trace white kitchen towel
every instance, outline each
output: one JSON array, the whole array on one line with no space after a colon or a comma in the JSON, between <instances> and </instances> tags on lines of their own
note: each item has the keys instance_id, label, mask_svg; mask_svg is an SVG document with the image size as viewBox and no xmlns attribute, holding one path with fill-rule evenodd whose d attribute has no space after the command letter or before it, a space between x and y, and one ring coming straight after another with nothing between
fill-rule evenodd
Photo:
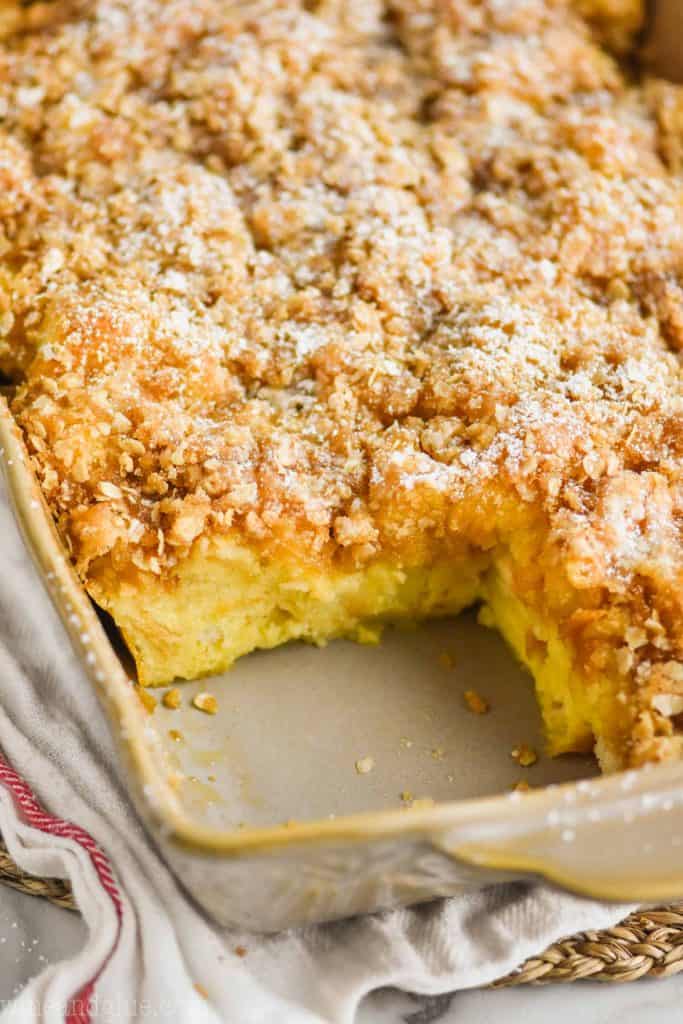
<instances>
[{"instance_id":1,"label":"white kitchen towel","mask_svg":"<svg viewBox=\"0 0 683 1024\"><path fill-rule=\"evenodd\" d=\"M190 901L151 844L127 796L106 721L18 533L3 484L0 499L0 733L0 832L13 858L26 872L69 878L89 935L81 953L62 963L52 964L30 982L0 1016L1 1021L84 1024L89 1021L231 1022L243 1024L352 1024L360 1000L374 988L393 985L420 994L436 994L487 983L563 934L613 924L631 909L559 895L542 887L518 884L492 888L469 896L264 938L217 929Z\"/></svg>"}]
</instances>

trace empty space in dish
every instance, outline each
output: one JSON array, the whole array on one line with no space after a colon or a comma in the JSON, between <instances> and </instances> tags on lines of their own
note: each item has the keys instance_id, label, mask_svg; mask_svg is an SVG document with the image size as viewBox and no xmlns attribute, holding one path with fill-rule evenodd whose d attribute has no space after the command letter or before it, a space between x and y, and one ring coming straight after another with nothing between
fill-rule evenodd
<instances>
[{"instance_id":1,"label":"empty space in dish","mask_svg":"<svg viewBox=\"0 0 683 1024\"><path fill-rule=\"evenodd\" d=\"M414 800L448 801L497 794L525 778L533 787L597 774L594 759L575 755L552 759L544 755L540 716L530 676L516 662L499 635L477 624L474 611L455 619L436 621L411 629L387 628L380 646L370 647L338 640L321 649L299 643L248 655L221 676L178 685L182 700L179 710L168 710L160 702L148 719L168 752L182 802L194 820L215 826L270 825L409 805ZM207 691L217 698L218 713L208 716L190 705L194 695ZM515 762L510 752L525 743L538 753L538 763L525 769ZM490 703L487 715L468 711L463 694L471 688ZM369 769L360 774L355 763Z\"/></svg>"}]
</instances>

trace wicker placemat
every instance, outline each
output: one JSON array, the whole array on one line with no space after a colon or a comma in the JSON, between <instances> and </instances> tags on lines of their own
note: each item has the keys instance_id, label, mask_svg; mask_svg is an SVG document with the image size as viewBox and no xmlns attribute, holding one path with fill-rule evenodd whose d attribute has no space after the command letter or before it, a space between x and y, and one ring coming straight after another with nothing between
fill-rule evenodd
<instances>
[{"instance_id":1,"label":"wicker placemat","mask_svg":"<svg viewBox=\"0 0 683 1024\"><path fill-rule=\"evenodd\" d=\"M76 906L69 882L65 882L61 879L38 879L32 874L28 874L15 864L7 852L5 845L0 838L0 882L30 896L40 896L59 906L65 907L69 910L75 910Z\"/></svg>"},{"instance_id":2,"label":"wicker placemat","mask_svg":"<svg viewBox=\"0 0 683 1024\"><path fill-rule=\"evenodd\" d=\"M64 880L51 878L40 878L25 873L17 866L8 853L4 844L0 838L0 882L27 894L42 897L57 905L67 909L76 910L76 906L72 894L70 883Z\"/></svg>"},{"instance_id":3,"label":"wicker placemat","mask_svg":"<svg viewBox=\"0 0 683 1024\"><path fill-rule=\"evenodd\" d=\"M636 911L615 927L598 931L586 931L552 944L542 953L527 960L513 972L493 983L493 987L584 980L615 982L630 982L646 975L651 978L665 978L683 970L683 901L668 907Z\"/></svg>"},{"instance_id":4,"label":"wicker placemat","mask_svg":"<svg viewBox=\"0 0 683 1024\"><path fill-rule=\"evenodd\" d=\"M583 932L554 943L538 956L531 957L511 973L493 983L493 987L584 980L615 982L629 982L645 976L663 978L683 971L683 901L668 907L634 912L618 925L610 929ZM44 898L64 908L76 910L70 884L62 879L38 878L27 874L17 867L0 839L0 882L27 894Z\"/></svg>"}]
</instances>

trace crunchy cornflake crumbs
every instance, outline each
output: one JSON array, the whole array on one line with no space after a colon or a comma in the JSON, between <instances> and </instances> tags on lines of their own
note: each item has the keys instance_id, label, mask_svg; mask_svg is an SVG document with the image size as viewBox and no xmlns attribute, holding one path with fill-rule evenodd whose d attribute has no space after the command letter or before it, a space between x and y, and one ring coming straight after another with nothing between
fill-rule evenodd
<instances>
[{"instance_id":1,"label":"crunchy cornflake crumbs","mask_svg":"<svg viewBox=\"0 0 683 1024\"><path fill-rule=\"evenodd\" d=\"M157 700L147 690L142 687L137 687L136 689L139 698L143 706L148 713L152 713L157 705Z\"/></svg>"},{"instance_id":2,"label":"crunchy cornflake crumbs","mask_svg":"<svg viewBox=\"0 0 683 1024\"><path fill-rule=\"evenodd\" d=\"M488 712L490 708L489 704L476 690L468 690L464 692L464 699L467 706L470 711L476 714L484 714Z\"/></svg>"},{"instance_id":3,"label":"crunchy cornflake crumbs","mask_svg":"<svg viewBox=\"0 0 683 1024\"><path fill-rule=\"evenodd\" d=\"M179 688L172 688L165 693L162 698L162 704L169 709L179 709L181 702L181 694Z\"/></svg>"},{"instance_id":4,"label":"crunchy cornflake crumbs","mask_svg":"<svg viewBox=\"0 0 683 1024\"><path fill-rule=\"evenodd\" d=\"M400 798L403 803L409 803L413 801L413 795L410 791L406 790L400 793Z\"/></svg>"},{"instance_id":5,"label":"crunchy cornflake crumbs","mask_svg":"<svg viewBox=\"0 0 683 1024\"><path fill-rule=\"evenodd\" d=\"M218 707L216 698L211 694L203 692L196 695L192 701L192 705L199 710L207 714L213 715L217 713Z\"/></svg>"},{"instance_id":6,"label":"crunchy cornflake crumbs","mask_svg":"<svg viewBox=\"0 0 683 1024\"><path fill-rule=\"evenodd\" d=\"M512 787L514 791L519 792L529 792L532 788L526 780L522 779L515 783Z\"/></svg>"},{"instance_id":7,"label":"crunchy cornflake crumbs","mask_svg":"<svg viewBox=\"0 0 683 1024\"><path fill-rule=\"evenodd\" d=\"M374 769L375 763L374 758L370 756L368 756L358 759L355 763L355 768L357 773L362 775L370 773Z\"/></svg>"},{"instance_id":8,"label":"crunchy cornflake crumbs","mask_svg":"<svg viewBox=\"0 0 683 1024\"><path fill-rule=\"evenodd\" d=\"M194 985L195 990L205 999L208 999L208 992L204 986L197 982L195 982Z\"/></svg>"},{"instance_id":9,"label":"crunchy cornflake crumbs","mask_svg":"<svg viewBox=\"0 0 683 1024\"><path fill-rule=\"evenodd\" d=\"M175 742L180 742L182 739L182 735L179 731L175 729L171 729L168 734L171 739Z\"/></svg>"},{"instance_id":10,"label":"crunchy cornflake crumbs","mask_svg":"<svg viewBox=\"0 0 683 1024\"><path fill-rule=\"evenodd\" d=\"M512 757L521 767L527 767L533 765L537 760L537 754L533 748L525 744L521 744L510 752Z\"/></svg>"},{"instance_id":11,"label":"crunchy cornflake crumbs","mask_svg":"<svg viewBox=\"0 0 683 1024\"><path fill-rule=\"evenodd\" d=\"M241 945L239 945L234 948L234 954L239 957L242 958L246 957L248 951L247 948Z\"/></svg>"}]
</instances>

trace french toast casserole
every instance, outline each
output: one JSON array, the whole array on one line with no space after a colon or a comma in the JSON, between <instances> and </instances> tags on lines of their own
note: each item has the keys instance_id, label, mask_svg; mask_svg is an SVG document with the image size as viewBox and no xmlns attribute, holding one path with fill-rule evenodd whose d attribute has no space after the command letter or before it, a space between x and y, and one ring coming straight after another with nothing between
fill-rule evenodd
<instances>
[{"instance_id":1,"label":"french toast casserole","mask_svg":"<svg viewBox=\"0 0 683 1024\"><path fill-rule=\"evenodd\" d=\"M629 56L643 13L633 0L240 0L62 0L0 9L0 368L17 385L11 405L62 538L90 595L119 624L145 686L224 670L241 654L296 638L322 643L338 635L372 642L385 622L454 614L477 601L534 676L551 753L595 749L606 770L676 757L683 753L683 418L680 359L683 346L683 90L638 74Z\"/></svg>"}]
</instances>

